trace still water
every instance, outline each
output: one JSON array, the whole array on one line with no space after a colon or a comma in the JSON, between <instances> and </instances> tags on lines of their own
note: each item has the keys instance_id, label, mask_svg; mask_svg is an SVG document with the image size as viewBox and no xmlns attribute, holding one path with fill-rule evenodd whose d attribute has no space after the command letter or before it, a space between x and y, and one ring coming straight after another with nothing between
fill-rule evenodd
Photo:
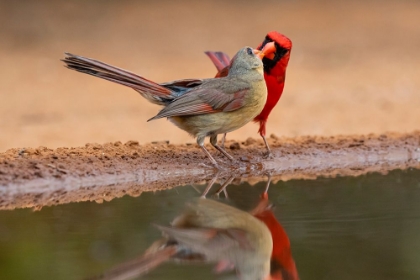
<instances>
[{"instance_id":1,"label":"still water","mask_svg":"<svg viewBox=\"0 0 420 280\"><path fill-rule=\"evenodd\" d=\"M420 170L396 170L384 175L375 173L356 177L320 178L316 180L294 180L272 183L269 192L270 200L275 204L274 213L289 236L294 259L301 279L420 279ZM144 193L138 197L124 197L100 204L93 202L83 202L44 208L35 212L29 209L0 212L0 279L81 279L98 274L121 262L138 256L162 234L151 224L166 225L184 208L184 204L204 190L204 186L182 186L166 191ZM166 263L141 279L236 279L234 274L214 275L212 265L184 265ZM265 187L265 181L252 186L246 182L228 185L229 203L243 210L249 210L254 207Z\"/></svg>"}]
</instances>

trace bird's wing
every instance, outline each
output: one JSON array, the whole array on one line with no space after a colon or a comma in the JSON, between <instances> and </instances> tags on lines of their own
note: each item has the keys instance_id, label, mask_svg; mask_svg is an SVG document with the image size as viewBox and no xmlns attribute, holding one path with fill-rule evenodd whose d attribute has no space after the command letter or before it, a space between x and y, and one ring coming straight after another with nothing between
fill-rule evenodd
<instances>
[{"instance_id":1,"label":"bird's wing","mask_svg":"<svg viewBox=\"0 0 420 280\"><path fill-rule=\"evenodd\" d=\"M156 225L160 230L178 242L193 250L201 251L200 248L205 248L213 250L225 250L235 246L246 250L250 250L254 249L247 236L247 232L245 230L232 228L223 229L211 228L184 228L168 227Z\"/></svg>"},{"instance_id":2,"label":"bird's wing","mask_svg":"<svg viewBox=\"0 0 420 280\"><path fill-rule=\"evenodd\" d=\"M201 79L183 79L179 80L176 80L169 82L159 84L165 87L181 87L190 88L198 86L202 84L203 80Z\"/></svg>"},{"instance_id":3,"label":"bird's wing","mask_svg":"<svg viewBox=\"0 0 420 280\"><path fill-rule=\"evenodd\" d=\"M203 82L203 80L201 79L183 79L181 80L177 80L159 84L162 86L171 90L172 92L173 99L174 99L182 95L187 92L193 88L200 86Z\"/></svg>"},{"instance_id":4,"label":"bird's wing","mask_svg":"<svg viewBox=\"0 0 420 280\"><path fill-rule=\"evenodd\" d=\"M215 79L218 80L222 80L219 82L214 80L199 87L193 89L179 97L172 102L163 109L154 117L148 120L152 120L167 117L181 116L206 114L220 112L228 112L237 110L244 106L244 95L250 90L249 86L242 83L235 84L235 79Z\"/></svg>"}]
</instances>

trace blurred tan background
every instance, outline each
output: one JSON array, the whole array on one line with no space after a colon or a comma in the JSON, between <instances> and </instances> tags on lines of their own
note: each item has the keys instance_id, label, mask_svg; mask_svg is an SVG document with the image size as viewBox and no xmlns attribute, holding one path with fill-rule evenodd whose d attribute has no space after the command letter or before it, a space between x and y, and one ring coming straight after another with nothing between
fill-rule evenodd
<instances>
[{"instance_id":1,"label":"blurred tan background","mask_svg":"<svg viewBox=\"0 0 420 280\"><path fill-rule=\"evenodd\" d=\"M289 36L294 43L283 97L270 116L267 132L280 136L348 134L392 131L407 132L420 128L420 1L235 1L106 1L102 0L38 1L16 1L0 1L0 152L12 147L39 146L81 146L88 142L98 142L138 140L142 143L158 140L170 140L174 143L195 142L191 137L165 120L145 122L159 111L159 106L150 104L131 89L65 69L60 61L65 51L94 58L134 72L159 82L183 78L213 77L215 69L203 52L207 50L224 50L231 56L244 45L258 46L268 31L276 30ZM238 140L257 136L257 124L251 124L227 136Z\"/></svg>"}]
</instances>

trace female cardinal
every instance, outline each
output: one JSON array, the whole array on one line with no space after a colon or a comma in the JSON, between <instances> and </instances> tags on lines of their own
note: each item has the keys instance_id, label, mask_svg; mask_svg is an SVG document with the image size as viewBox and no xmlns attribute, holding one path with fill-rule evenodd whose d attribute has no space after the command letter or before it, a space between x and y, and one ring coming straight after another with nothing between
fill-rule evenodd
<instances>
[{"instance_id":1,"label":"female cardinal","mask_svg":"<svg viewBox=\"0 0 420 280\"><path fill-rule=\"evenodd\" d=\"M64 61L69 69L92 75L133 88L149 101L156 104L163 105L164 107L152 120L166 117L177 126L197 138L197 142L215 167L217 163L204 146L204 137L210 137L210 142L214 147L231 160L234 160L224 149L217 144L217 135L233 131L243 126L260 114L267 99L267 88L264 80L262 59L265 55L263 47L261 51L246 47L240 50L232 60L228 76L221 78L198 80L182 80L161 84L156 83L129 72L92 59L66 53Z\"/></svg>"},{"instance_id":2,"label":"female cardinal","mask_svg":"<svg viewBox=\"0 0 420 280\"><path fill-rule=\"evenodd\" d=\"M273 244L270 232L264 224L250 214L219 202L203 198L199 198L188 204L186 211L175 219L170 227L162 226L157 226L166 237L157 241L147 250L145 255L138 259L130 261L116 267L101 275L99 279L129 279L146 273L164 261L170 258L181 261L218 262L218 266L235 268L240 279L259 280L270 279L270 258Z\"/></svg>"},{"instance_id":3,"label":"female cardinal","mask_svg":"<svg viewBox=\"0 0 420 280\"><path fill-rule=\"evenodd\" d=\"M254 122L258 122L260 126L258 131L263 139L267 150L267 156L271 156L271 151L266 139L266 123L271 110L275 107L283 92L285 80L286 70L290 56L292 45L291 40L285 36L275 31L267 33L265 40L256 49L262 49L274 42L275 47L275 51L268 54L263 58L264 72L264 76L267 86L268 94L266 103L261 113L254 118ZM223 77L229 74L230 68L230 59L224 52L207 52L206 53L215 65L218 71L216 77ZM226 135L221 139L224 144L224 142Z\"/></svg>"}]
</instances>

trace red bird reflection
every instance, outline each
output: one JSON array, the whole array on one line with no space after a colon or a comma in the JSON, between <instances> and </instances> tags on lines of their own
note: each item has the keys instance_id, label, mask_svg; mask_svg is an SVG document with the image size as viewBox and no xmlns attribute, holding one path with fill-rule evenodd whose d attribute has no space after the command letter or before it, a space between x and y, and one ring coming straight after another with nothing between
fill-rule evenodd
<instances>
[{"instance_id":1,"label":"red bird reflection","mask_svg":"<svg viewBox=\"0 0 420 280\"><path fill-rule=\"evenodd\" d=\"M270 181L267 184L267 189L261 196L259 203L250 213L263 222L269 228L273 241L273 249L271 257L270 274L272 279L283 280L298 280L299 278L296 266L291 251L290 241L284 229L280 223L276 218L272 210L272 206L268 198L268 188Z\"/></svg>"}]
</instances>

